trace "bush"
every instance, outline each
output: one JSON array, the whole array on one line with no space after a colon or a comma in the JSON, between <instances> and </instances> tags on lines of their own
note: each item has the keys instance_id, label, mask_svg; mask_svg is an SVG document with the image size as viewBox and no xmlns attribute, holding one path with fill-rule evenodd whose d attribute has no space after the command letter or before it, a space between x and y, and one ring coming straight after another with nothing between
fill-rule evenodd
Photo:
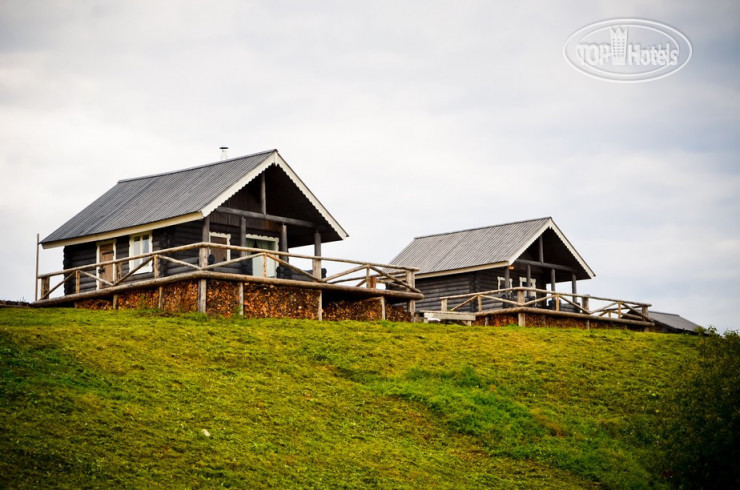
<instances>
[{"instance_id":1,"label":"bush","mask_svg":"<svg viewBox=\"0 0 740 490\"><path fill-rule=\"evenodd\" d=\"M663 446L663 465L670 480L680 488L740 488L740 377L740 335L733 331L720 336L711 328L699 345L697 363L677 375L679 387L664 408L665 416L661 440Z\"/></svg>"}]
</instances>

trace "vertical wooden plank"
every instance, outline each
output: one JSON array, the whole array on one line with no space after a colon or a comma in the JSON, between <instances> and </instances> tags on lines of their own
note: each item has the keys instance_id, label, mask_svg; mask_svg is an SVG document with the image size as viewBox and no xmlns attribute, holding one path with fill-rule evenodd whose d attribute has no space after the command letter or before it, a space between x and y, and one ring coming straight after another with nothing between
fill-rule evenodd
<instances>
[{"instance_id":1,"label":"vertical wooden plank","mask_svg":"<svg viewBox=\"0 0 740 490\"><path fill-rule=\"evenodd\" d=\"M318 308L317 317L319 321L323 321L323 290L319 289L318 300Z\"/></svg>"},{"instance_id":2,"label":"vertical wooden plank","mask_svg":"<svg viewBox=\"0 0 740 490\"><path fill-rule=\"evenodd\" d=\"M384 296L380 296L381 310L381 318L382 320L386 320L386 301Z\"/></svg>"},{"instance_id":3,"label":"vertical wooden plank","mask_svg":"<svg viewBox=\"0 0 740 490\"><path fill-rule=\"evenodd\" d=\"M244 282L239 281L238 295L238 299L239 303L238 308L238 313L240 317L244 317Z\"/></svg>"},{"instance_id":4,"label":"vertical wooden plank","mask_svg":"<svg viewBox=\"0 0 740 490\"><path fill-rule=\"evenodd\" d=\"M441 311L446 312L444 311L448 311L448 301L446 298L442 298L441 300L440 298L441 307Z\"/></svg>"},{"instance_id":5,"label":"vertical wooden plank","mask_svg":"<svg viewBox=\"0 0 740 490\"><path fill-rule=\"evenodd\" d=\"M518 326L523 327L527 326L526 325L526 314L523 312L519 312L518 315Z\"/></svg>"},{"instance_id":6,"label":"vertical wooden plank","mask_svg":"<svg viewBox=\"0 0 740 490\"><path fill-rule=\"evenodd\" d=\"M41 294L40 292L41 299L48 299L50 288L50 279L49 277L45 277L41 279Z\"/></svg>"},{"instance_id":7,"label":"vertical wooden plank","mask_svg":"<svg viewBox=\"0 0 740 490\"><path fill-rule=\"evenodd\" d=\"M279 248L281 252L288 252L288 242L287 225L283 222L281 226L281 230L280 243ZM282 256L281 258L287 262L289 262L289 256Z\"/></svg>"},{"instance_id":8,"label":"vertical wooden plank","mask_svg":"<svg viewBox=\"0 0 740 490\"><path fill-rule=\"evenodd\" d=\"M158 309L160 310L164 310L165 303L165 299L164 295L163 286L159 286L158 289Z\"/></svg>"},{"instance_id":9,"label":"vertical wooden plank","mask_svg":"<svg viewBox=\"0 0 740 490\"><path fill-rule=\"evenodd\" d=\"M544 262L544 250L543 239L542 235L540 235L538 240L539 252L539 262Z\"/></svg>"},{"instance_id":10,"label":"vertical wooden plank","mask_svg":"<svg viewBox=\"0 0 740 490\"><path fill-rule=\"evenodd\" d=\"M551 290L554 292L556 289L556 272L554 268L552 269L551 270Z\"/></svg>"},{"instance_id":11,"label":"vertical wooden plank","mask_svg":"<svg viewBox=\"0 0 740 490\"><path fill-rule=\"evenodd\" d=\"M154 279L158 279L160 275L160 266L159 255L154 255L153 258L153 275Z\"/></svg>"},{"instance_id":12,"label":"vertical wooden plank","mask_svg":"<svg viewBox=\"0 0 740 490\"><path fill-rule=\"evenodd\" d=\"M207 279L200 279L198 285L198 298L197 311L201 313L206 313L207 309Z\"/></svg>"},{"instance_id":13,"label":"vertical wooden plank","mask_svg":"<svg viewBox=\"0 0 740 490\"><path fill-rule=\"evenodd\" d=\"M36 233L36 256L34 290L35 288L35 301L38 301L39 297L39 255L40 239L40 235Z\"/></svg>"},{"instance_id":14,"label":"vertical wooden plank","mask_svg":"<svg viewBox=\"0 0 740 490\"><path fill-rule=\"evenodd\" d=\"M508 266L505 269L504 277L505 279L504 289L508 289L510 286L510 270Z\"/></svg>"},{"instance_id":15,"label":"vertical wooden plank","mask_svg":"<svg viewBox=\"0 0 740 490\"><path fill-rule=\"evenodd\" d=\"M320 232L316 229L314 236L314 257L315 257L312 261L312 265L313 273L314 277L318 278L322 278L321 263L321 245L322 245Z\"/></svg>"},{"instance_id":16,"label":"vertical wooden plank","mask_svg":"<svg viewBox=\"0 0 740 490\"><path fill-rule=\"evenodd\" d=\"M576 273L573 273L572 276L572 294L577 294L577 280Z\"/></svg>"},{"instance_id":17,"label":"vertical wooden plank","mask_svg":"<svg viewBox=\"0 0 740 490\"><path fill-rule=\"evenodd\" d=\"M114 294L112 300L112 306L114 310L118 310L119 307L118 302L119 297L118 294Z\"/></svg>"},{"instance_id":18,"label":"vertical wooden plank","mask_svg":"<svg viewBox=\"0 0 740 490\"><path fill-rule=\"evenodd\" d=\"M81 274L79 270L75 271L75 288L76 294L80 294L81 284Z\"/></svg>"},{"instance_id":19,"label":"vertical wooden plank","mask_svg":"<svg viewBox=\"0 0 740 490\"><path fill-rule=\"evenodd\" d=\"M210 242L210 216L205 216L203 224L201 241L204 243ZM203 268L208 265L208 247L202 246L199 251L199 267Z\"/></svg>"},{"instance_id":20,"label":"vertical wooden plank","mask_svg":"<svg viewBox=\"0 0 740 490\"><path fill-rule=\"evenodd\" d=\"M265 175L266 171L263 171L261 175L260 186L260 208L263 215L267 215L266 192L266 179Z\"/></svg>"}]
</instances>

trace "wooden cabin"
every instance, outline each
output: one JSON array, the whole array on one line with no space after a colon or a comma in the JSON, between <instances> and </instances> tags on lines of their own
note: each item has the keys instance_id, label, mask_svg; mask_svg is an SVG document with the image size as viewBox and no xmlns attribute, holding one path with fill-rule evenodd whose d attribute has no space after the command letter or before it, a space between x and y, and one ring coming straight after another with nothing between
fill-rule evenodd
<instances>
[{"instance_id":1,"label":"wooden cabin","mask_svg":"<svg viewBox=\"0 0 740 490\"><path fill-rule=\"evenodd\" d=\"M391 263L399 263L419 269L416 275L416 287L424 294L424 299L416 303L417 311L439 310L441 298L480 292L522 287L554 290L557 283L568 283L572 293L577 293L577 281L594 278L595 274L552 219L543 218L472 229L417 237L393 259ZM477 305L469 304L463 310L474 311Z\"/></svg>"},{"instance_id":2,"label":"wooden cabin","mask_svg":"<svg viewBox=\"0 0 740 490\"><path fill-rule=\"evenodd\" d=\"M347 238L347 233L324 207L275 149L178 171L122 180L42 241L43 248L64 247L64 270L91 264L106 262L200 242L207 242L285 252L291 247L314 245L316 256L320 255L321 244ZM65 293L70 294L102 289L113 282L114 276L126 275L144 259L121 262L118 272L110 265L101 266L93 277L85 275L76 288L71 281L65 284ZM280 271L274 260L263 265L263 257L257 257L250 262L223 268L225 272L249 272L267 267L267 277L276 277ZM189 269L186 265L161 262L159 276L171 275ZM230 260L230 249L213 248L209 257L210 263ZM198 250L180 252L176 257L179 261L195 264L198 260ZM151 264L137 271L138 279L154 278Z\"/></svg>"}]
</instances>

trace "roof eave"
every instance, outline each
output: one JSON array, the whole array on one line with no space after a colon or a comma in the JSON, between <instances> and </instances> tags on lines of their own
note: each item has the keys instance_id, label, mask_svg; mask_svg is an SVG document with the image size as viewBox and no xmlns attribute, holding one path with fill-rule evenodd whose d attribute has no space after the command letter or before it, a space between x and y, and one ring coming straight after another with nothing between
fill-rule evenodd
<instances>
[{"instance_id":1,"label":"roof eave","mask_svg":"<svg viewBox=\"0 0 740 490\"><path fill-rule=\"evenodd\" d=\"M139 234L158 229L203 219L204 215L198 212L188 214L151 223L142 224L137 226L108 231L95 234L54 241L41 241L42 249L48 249L60 247L107 240L123 236Z\"/></svg>"}]
</instances>

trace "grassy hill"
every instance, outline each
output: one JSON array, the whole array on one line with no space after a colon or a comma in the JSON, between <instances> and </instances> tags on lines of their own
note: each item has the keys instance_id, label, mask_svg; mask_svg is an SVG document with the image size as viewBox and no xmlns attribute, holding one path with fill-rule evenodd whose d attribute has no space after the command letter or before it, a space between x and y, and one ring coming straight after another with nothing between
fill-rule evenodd
<instances>
[{"instance_id":1,"label":"grassy hill","mask_svg":"<svg viewBox=\"0 0 740 490\"><path fill-rule=\"evenodd\" d=\"M641 488L665 486L654 466L654 440L662 398L670 394L677 371L695 357L697 338L611 330L578 330L445 326L420 324L217 319L199 315L163 316L155 313L60 310L0 309L0 487L197 487L201 486L270 487L432 487Z\"/></svg>"}]
</instances>

